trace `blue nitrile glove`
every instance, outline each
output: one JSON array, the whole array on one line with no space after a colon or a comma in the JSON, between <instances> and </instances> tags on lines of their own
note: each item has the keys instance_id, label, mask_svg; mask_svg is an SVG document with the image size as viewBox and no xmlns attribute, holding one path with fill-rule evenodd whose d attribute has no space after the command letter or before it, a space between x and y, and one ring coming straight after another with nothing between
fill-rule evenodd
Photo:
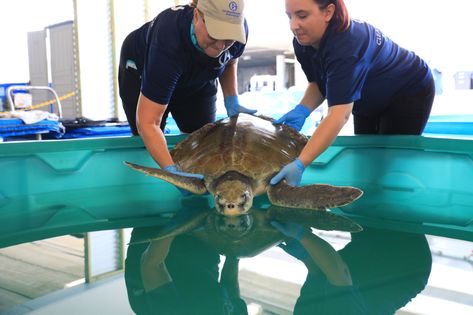
<instances>
[{"instance_id":1,"label":"blue nitrile glove","mask_svg":"<svg viewBox=\"0 0 473 315\"><path fill-rule=\"evenodd\" d=\"M292 127L298 131L300 131L302 128L307 117L310 115L311 111L306 107L300 104L298 104L295 108L288 112L280 118L274 121L273 120L273 124L284 124L288 126Z\"/></svg>"},{"instance_id":2,"label":"blue nitrile glove","mask_svg":"<svg viewBox=\"0 0 473 315\"><path fill-rule=\"evenodd\" d=\"M163 170L178 175L194 178L200 179L204 179L204 176L201 174L188 173L186 172L178 171L175 165L174 164L163 168ZM192 195L192 193L184 189L180 188L176 186L183 196L188 196Z\"/></svg>"},{"instance_id":3,"label":"blue nitrile glove","mask_svg":"<svg viewBox=\"0 0 473 315\"><path fill-rule=\"evenodd\" d=\"M240 105L239 102L238 96L234 95L235 96L225 96L224 99L224 105L226 109L228 117L230 117L238 114L239 113L255 114L258 110L249 109Z\"/></svg>"},{"instance_id":4,"label":"blue nitrile glove","mask_svg":"<svg viewBox=\"0 0 473 315\"><path fill-rule=\"evenodd\" d=\"M163 170L177 175L189 177L200 179L204 179L204 177L202 174L190 173L185 172L177 170L177 168L174 164L163 168Z\"/></svg>"},{"instance_id":5,"label":"blue nitrile glove","mask_svg":"<svg viewBox=\"0 0 473 315\"><path fill-rule=\"evenodd\" d=\"M293 186L299 186L305 167L301 161L297 158L292 162L283 167L280 172L271 179L270 182L271 186L276 184L283 179L286 179L287 184Z\"/></svg>"},{"instance_id":6,"label":"blue nitrile glove","mask_svg":"<svg viewBox=\"0 0 473 315\"><path fill-rule=\"evenodd\" d=\"M282 233L289 237L293 240L287 240L277 246L279 247L292 256L300 260L304 260L308 255L307 251L300 242L300 240L304 234L305 230L302 226L294 223L290 223L282 224L276 221L271 221L270 224Z\"/></svg>"}]
</instances>

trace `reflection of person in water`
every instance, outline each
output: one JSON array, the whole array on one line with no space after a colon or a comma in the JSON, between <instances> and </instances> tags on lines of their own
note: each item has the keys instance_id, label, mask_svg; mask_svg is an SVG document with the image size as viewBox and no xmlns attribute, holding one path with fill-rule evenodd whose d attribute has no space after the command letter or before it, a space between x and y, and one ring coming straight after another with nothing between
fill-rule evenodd
<instances>
[{"instance_id":1,"label":"reflection of person in water","mask_svg":"<svg viewBox=\"0 0 473 315\"><path fill-rule=\"evenodd\" d=\"M227 258L221 273L221 280L218 281L219 275L218 266L220 258L216 252L196 239L185 235L174 237L171 237L150 243L133 244L129 245L125 266L125 278L130 305L135 313L140 315L145 314L191 314L223 314L247 314L246 303L239 297L238 278L238 259ZM135 240L143 239L156 233L156 227L151 228L135 228L132 233L131 244Z\"/></svg>"},{"instance_id":2,"label":"reflection of person in water","mask_svg":"<svg viewBox=\"0 0 473 315\"><path fill-rule=\"evenodd\" d=\"M292 256L302 261L306 266L308 270L307 278L295 307L294 314L322 314L326 315L335 314L337 315L366 314L366 309L362 298L353 282L349 266L340 254L326 241L314 234L308 229L297 224L291 223L282 224L273 220L271 224L289 238L278 246ZM326 308L330 304L334 308ZM351 305L345 309L341 307Z\"/></svg>"},{"instance_id":3,"label":"reflection of person in water","mask_svg":"<svg viewBox=\"0 0 473 315\"><path fill-rule=\"evenodd\" d=\"M393 313L405 305L425 287L431 270L432 259L429 247L424 235L373 229L366 229L362 232L352 234L352 240L342 249L338 251L339 257L335 258L336 265L343 266L342 260L346 264L348 277L343 278L343 268L330 270L326 263L330 261L330 256L318 253L319 257L314 256L317 249L336 257L329 247L330 245L312 233L306 233L296 226L290 227L286 226L280 226L281 231L295 240L300 235L300 242L292 241L281 247L289 253L305 263L309 271L294 310L294 315L311 314L337 315L342 314L384 315ZM287 232L292 229L291 233Z\"/></svg>"}]
</instances>

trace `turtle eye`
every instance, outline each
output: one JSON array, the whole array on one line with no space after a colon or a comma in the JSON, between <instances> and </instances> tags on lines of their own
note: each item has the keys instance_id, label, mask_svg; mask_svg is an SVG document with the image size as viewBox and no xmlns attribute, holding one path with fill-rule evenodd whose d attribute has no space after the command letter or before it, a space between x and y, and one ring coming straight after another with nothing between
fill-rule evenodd
<instances>
[{"instance_id":1,"label":"turtle eye","mask_svg":"<svg viewBox=\"0 0 473 315\"><path fill-rule=\"evenodd\" d=\"M225 202L222 198L221 194L216 194L215 197L215 201L216 205L218 205L220 207L225 207Z\"/></svg>"},{"instance_id":2,"label":"turtle eye","mask_svg":"<svg viewBox=\"0 0 473 315\"><path fill-rule=\"evenodd\" d=\"M243 200L238 204L238 207L242 207L242 209L245 205L247 201L248 197L246 193L243 194L239 197Z\"/></svg>"}]
</instances>

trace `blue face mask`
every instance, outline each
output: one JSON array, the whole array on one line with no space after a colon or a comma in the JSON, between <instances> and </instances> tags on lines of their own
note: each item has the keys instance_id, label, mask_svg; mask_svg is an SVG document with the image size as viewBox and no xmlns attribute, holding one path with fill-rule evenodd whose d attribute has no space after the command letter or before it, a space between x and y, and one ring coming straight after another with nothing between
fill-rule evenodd
<instances>
[{"instance_id":1,"label":"blue face mask","mask_svg":"<svg viewBox=\"0 0 473 315\"><path fill-rule=\"evenodd\" d=\"M190 32L191 40L195 48L200 52L204 53L204 52L200 46L199 46L195 35L194 24L192 21L190 27Z\"/></svg>"}]
</instances>

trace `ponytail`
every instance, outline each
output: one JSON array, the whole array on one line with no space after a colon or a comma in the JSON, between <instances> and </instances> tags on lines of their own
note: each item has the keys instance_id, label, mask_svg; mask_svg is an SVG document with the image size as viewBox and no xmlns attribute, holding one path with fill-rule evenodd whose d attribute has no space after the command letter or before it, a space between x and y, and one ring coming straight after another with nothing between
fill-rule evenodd
<instances>
[{"instance_id":1,"label":"ponytail","mask_svg":"<svg viewBox=\"0 0 473 315\"><path fill-rule=\"evenodd\" d=\"M320 9L325 9L328 5L333 4L335 7L335 11L333 16L331 22L334 26L335 31L340 32L346 31L350 25L350 19L348 11L344 2L344 0L313 0L318 5Z\"/></svg>"}]
</instances>

